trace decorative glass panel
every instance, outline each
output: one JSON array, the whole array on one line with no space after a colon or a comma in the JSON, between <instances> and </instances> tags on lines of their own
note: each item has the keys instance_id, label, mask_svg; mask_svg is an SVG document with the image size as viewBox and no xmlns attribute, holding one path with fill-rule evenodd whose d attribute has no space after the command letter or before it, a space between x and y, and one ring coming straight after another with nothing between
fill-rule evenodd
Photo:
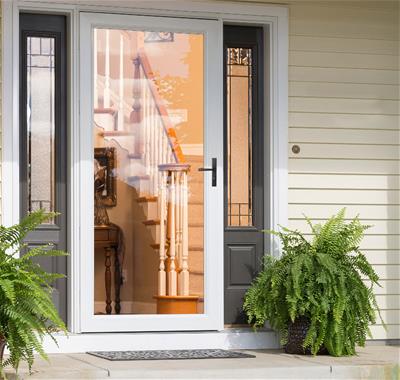
<instances>
[{"instance_id":1,"label":"decorative glass panel","mask_svg":"<svg viewBox=\"0 0 400 380\"><path fill-rule=\"evenodd\" d=\"M245 226L253 226L253 204L252 200L253 196L252 192L253 188L252 157L252 53L251 49L241 48L228 48L226 52L227 56L226 78L227 88L227 186L228 193L227 196L227 224L234 227Z\"/></svg>"},{"instance_id":2,"label":"decorative glass panel","mask_svg":"<svg viewBox=\"0 0 400 380\"><path fill-rule=\"evenodd\" d=\"M28 170L28 212L42 208L48 211L55 211L55 206L55 93L55 54L54 49L55 39L47 37L27 37L27 130Z\"/></svg>"}]
</instances>

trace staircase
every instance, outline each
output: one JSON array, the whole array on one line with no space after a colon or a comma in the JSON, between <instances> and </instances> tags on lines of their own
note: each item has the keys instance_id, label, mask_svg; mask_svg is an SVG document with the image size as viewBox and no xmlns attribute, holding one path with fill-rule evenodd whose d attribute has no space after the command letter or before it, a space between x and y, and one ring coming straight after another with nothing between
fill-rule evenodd
<instances>
[{"instance_id":1,"label":"staircase","mask_svg":"<svg viewBox=\"0 0 400 380\"><path fill-rule=\"evenodd\" d=\"M204 269L203 264L203 175L197 170L204 164L201 156L184 156L177 137L175 129L170 119L166 108L156 88L150 64L143 50L139 50L132 58L133 65L133 74L132 97L125 97L123 59L125 34L121 33L119 66L120 70L118 89L112 88L113 80L110 75L110 60L116 57L105 56L105 71L102 76L97 73L96 80L94 119L97 134L95 145L101 144L116 147L119 159L117 173L119 180L136 189L135 201L139 204L146 218L143 222L151 236L151 248L158 257L158 267L153 268L157 272L158 290L154 297L157 303L157 313L203 313ZM126 46L132 46L128 40ZM136 252L126 252L134 255Z\"/></svg>"}]
</instances>

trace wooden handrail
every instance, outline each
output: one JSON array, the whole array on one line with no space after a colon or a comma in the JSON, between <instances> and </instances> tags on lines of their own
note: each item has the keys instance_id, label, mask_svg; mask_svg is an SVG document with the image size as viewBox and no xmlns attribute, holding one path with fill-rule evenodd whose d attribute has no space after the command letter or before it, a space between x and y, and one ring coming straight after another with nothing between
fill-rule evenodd
<instances>
[{"instance_id":1,"label":"wooden handrail","mask_svg":"<svg viewBox=\"0 0 400 380\"><path fill-rule=\"evenodd\" d=\"M143 49L140 49L138 53L138 57L144 73L148 82L149 87L157 108L160 116L162 120L165 132L168 137L169 143L176 159L177 163L185 163L185 158L178 140L175 128L171 122L169 116L168 112L160 95L156 87L155 82L155 77L153 72L148 58L146 54Z\"/></svg>"},{"instance_id":2,"label":"wooden handrail","mask_svg":"<svg viewBox=\"0 0 400 380\"><path fill-rule=\"evenodd\" d=\"M189 170L191 166L190 164L174 163L168 163L166 164L162 164L158 165L159 171L189 171Z\"/></svg>"}]
</instances>

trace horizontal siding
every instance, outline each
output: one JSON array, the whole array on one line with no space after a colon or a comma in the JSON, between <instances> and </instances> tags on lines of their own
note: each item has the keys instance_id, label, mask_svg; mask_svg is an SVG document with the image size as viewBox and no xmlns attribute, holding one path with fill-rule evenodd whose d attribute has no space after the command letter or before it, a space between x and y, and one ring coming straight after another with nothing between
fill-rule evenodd
<instances>
[{"instance_id":1,"label":"horizontal siding","mask_svg":"<svg viewBox=\"0 0 400 380\"><path fill-rule=\"evenodd\" d=\"M361 129L374 129L379 130L383 129L392 130L398 130L398 115L373 115L369 114L365 115L361 114L356 115L352 114L336 113L337 114L328 113L294 112L292 109L289 115L289 125L292 127L309 127L330 128ZM398 86L396 86L396 90L398 90Z\"/></svg>"},{"instance_id":2,"label":"horizontal siding","mask_svg":"<svg viewBox=\"0 0 400 380\"><path fill-rule=\"evenodd\" d=\"M371 54L347 53L313 51L300 51L298 50L289 52L289 66L315 67L316 63L319 65L316 67L347 68L387 70L398 70L397 61L397 56L393 55Z\"/></svg>"},{"instance_id":3,"label":"horizontal siding","mask_svg":"<svg viewBox=\"0 0 400 380\"><path fill-rule=\"evenodd\" d=\"M397 39L397 31L398 15L396 9L387 9L383 10L379 9L368 9L370 2L363 2L366 7L346 8L333 2L326 4L318 4L316 1L309 4L304 4L300 1L291 3L290 12L290 35L334 37L352 38L378 40L387 40L392 41Z\"/></svg>"},{"instance_id":4,"label":"horizontal siding","mask_svg":"<svg viewBox=\"0 0 400 380\"><path fill-rule=\"evenodd\" d=\"M289 179L289 188L304 188L304 181L306 181L309 189L348 189L375 190L400 189L400 175L372 175L368 174L364 175L350 174L300 174L292 173Z\"/></svg>"},{"instance_id":5,"label":"horizontal siding","mask_svg":"<svg viewBox=\"0 0 400 380\"><path fill-rule=\"evenodd\" d=\"M305 143L303 142L300 146L301 150L299 154L294 154L290 149L290 157L298 159L303 158L310 158L333 159L337 158L344 159L363 159L368 160L372 159L381 160L394 160L398 161L400 156L399 145L395 144L390 146L385 146L381 144L372 144L358 145L347 143L349 144L335 144L328 141L319 144ZM290 136L289 140L295 143Z\"/></svg>"},{"instance_id":6,"label":"horizontal siding","mask_svg":"<svg viewBox=\"0 0 400 380\"><path fill-rule=\"evenodd\" d=\"M310 229L304 219L303 213L316 221L324 221L341 208L346 206L348 219L358 214L363 223L373 226L367 232L361 247L381 279L381 287L375 289L378 303L382 310L382 315L388 326L387 332L379 323L371 328L374 339L400 339L400 333L400 120L398 10L394 2L351 2L308 2L294 1L290 3L289 40L290 47L289 58L289 227L311 234ZM292 152L292 145L298 145L301 149L297 155Z\"/></svg>"},{"instance_id":7,"label":"horizontal siding","mask_svg":"<svg viewBox=\"0 0 400 380\"><path fill-rule=\"evenodd\" d=\"M335 214L336 214L339 209L346 207L348 217L359 215L364 219L368 219L372 223L376 220L400 220L400 206L384 205L375 205L371 204L361 205L335 204L334 205L328 204L309 203L305 204L289 204L289 210L288 210L290 219L303 219L303 215L306 214L311 218L322 219L326 219Z\"/></svg>"},{"instance_id":8,"label":"horizontal siding","mask_svg":"<svg viewBox=\"0 0 400 380\"><path fill-rule=\"evenodd\" d=\"M289 102L290 110L296 112L308 112L329 113L352 114L370 114L399 115L399 102L390 100L351 99L342 99L295 97L290 97Z\"/></svg>"},{"instance_id":9,"label":"horizontal siding","mask_svg":"<svg viewBox=\"0 0 400 380\"><path fill-rule=\"evenodd\" d=\"M327 189L289 189L289 202L292 204L325 204L323 205L334 204L362 205L366 204L387 205L400 205L400 197L399 190L360 190L338 189L329 190Z\"/></svg>"},{"instance_id":10,"label":"horizontal siding","mask_svg":"<svg viewBox=\"0 0 400 380\"><path fill-rule=\"evenodd\" d=\"M370 327L370 330L372 335L374 339L397 339L400 335L400 325L396 323L389 325L385 327L381 325L375 325Z\"/></svg>"},{"instance_id":11,"label":"horizontal siding","mask_svg":"<svg viewBox=\"0 0 400 380\"><path fill-rule=\"evenodd\" d=\"M398 159L384 160L380 160L367 158L355 159L345 159L338 156L331 158L322 157L317 159L313 158L295 157L289 157L289 170L290 174L308 173L329 174L341 174L374 175L397 175L400 171L400 163Z\"/></svg>"},{"instance_id":12,"label":"horizontal siding","mask_svg":"<svg viewBox=\"0 0 400 380\"><path fill-rule=\"evenodd\" d=\"M324 68L316 65L314 66L293 66L289 67L289 81L314 82L324 82L343 83L364 84L399 85L399 75L398 71L392 70L356 69L358 68Z\"/></svg>"},{"instance_id":13,"label":"horizontal siding","mask_svg":"<svg viewBox=\"0 0 400 380\"><path fill-rule=\"evenodd\" d=\"M380 280L380 285L382 286L376 286L375 289L375 294L384 295L400 295L399 277L398 277L394 279L384 279ZM391 321L387 321L388 324Z\"/></svg>"},{"instance_id":14,"label":"horizontal siding","mask_svg":"<svg viewBox=\"0 0 400 380\"><path fill-rule=\"evenodd\" d=\"M346 53L357 54L380 55L386 55L395 56L396 46L397 41L391 40L362 39L358 38L342 38L313 36L295 35L290 35L289 42L291 48L291 52L300 51L311 51L321 53L325 52L330 53Z\"/></svg>"},{"instance_id":15,"label":"horizontal siding","mask_svg":"<svg viewBox=\"0 0 400 380\"><path fill-rule=\"evenodd\" d=\"M289 143L321 143L321 144L329 142L329 144L356 144L379 145L394 145L397 147L400 140L400 130L369 130L349 129L344 131L343 129L313 128L292 128L291 130Z\"/></svg>"},{"instance_id":16,"label":"horizontal siding","mask_svg":"<svg viewBox=\"0 0 400 380\"><path fill-rule=\"evenodd\" d=\"M313 97L336 98L359 99L393 100L399 100L399 95L398 86L392 85L370 84L361 84L314 82L301 82L292 81L289 85L289 91L292 96L296 97L300 96L307 97Z\"/></svg>"},{"instance_id":17,"label":"horizontal siding","mask_svg":"<svg viewBox=\"0 0 400 380\"><path fill-rule=\"evenodd\" d=\"M375 236L384 235L397 235L400 228L400 220L370 220L362 219L361 223L367 226L371 227L365 231L365 235L377 235ZM304 231L310 231L309 227L304 219L297 220L292 218L290 221L290 228L296 229ZM326 220L317 219L319 220L312 220L313 223L321 223Z\"/></svg>"}]
</instances>

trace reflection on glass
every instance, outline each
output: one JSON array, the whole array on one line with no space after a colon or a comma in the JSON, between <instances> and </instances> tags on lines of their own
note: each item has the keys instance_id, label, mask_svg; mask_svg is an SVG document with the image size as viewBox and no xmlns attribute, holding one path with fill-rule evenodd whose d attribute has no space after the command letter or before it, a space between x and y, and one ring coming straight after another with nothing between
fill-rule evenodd
<instances>
[{"instance_id":1,"label":"reflection on glass","mask_svg":"<svg viewBox=\"0 0 400 380\"><path fill-rule=\"evenodd\" d=\"M182 33L94 29L94 92L93 107L94 117L93 134L95 150L94 155L95 289L94 309L96 314L192 314L203 313L204 305L203 274L203 176L197 169L203 165L203 35Z\"/></svg>"},{"instance_id":2,"label":"reflection on glass","mask_svg":"<svg viewBox=\"0 0 400 380\"><path fill-rule=\"evenodd\" d=\"M253 226L252 203L252 97L252 58L251 49L243 48L229 48L226 50L227 58L226 77L227 89L227 154L228 158L227 163L227 198L228 207L227 224L234 227L243 226Z\"/></svg>"},{"instance_id":3,"label":"reflection on glass","mask_svg":"<svg viewBox=\"0 0 400 380\"><path fill-rule=\"evenodd\" d=\"M54 158L55 148L55 120L54 116L55 110L55 65L54 38L27 37L27 119L28 179L28 212L41 208L50 211L55 211L55 162Z\"/></svg>"}]
</instances>

